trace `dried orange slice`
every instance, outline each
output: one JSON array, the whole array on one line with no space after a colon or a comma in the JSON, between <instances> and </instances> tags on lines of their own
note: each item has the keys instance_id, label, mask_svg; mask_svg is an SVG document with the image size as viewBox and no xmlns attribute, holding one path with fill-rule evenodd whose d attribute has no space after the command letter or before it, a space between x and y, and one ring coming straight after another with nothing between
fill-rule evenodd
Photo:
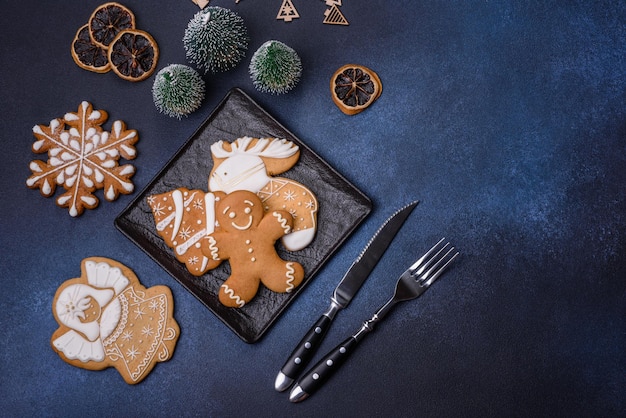
<instances>
[{"instance_id":1,"label":"dried orange slice","mask_svg":"<svg viewBox=\"0 0 626 418\"><path fill-rule=\"evenodd\" d=\"M151 75L156 68L159 55L159 50L155 40L150 34L141 30L134 29L122 31L114 38L109 47L108 54L108 58L112 66L112 70L123 79L133 81L140 81L145 79Z\"/></svg>"},{"instance_id":2,"label":"dried orange slice","mask_svg":"<svg viewBox=\"0 0 626 418\"><path fill-rule=\"evenodd\" d=\"M102 5L95 9L89 20L89 29L91 37L94 43L104 48L108 47L116 36L123 30L135 28L135 17L131 10L121 4L114 2L109 2Z\"/></svg>"},{"instance_id":3,"label":"dried orange slice","mask_svg":"<svg viewBox=\"0 0 626 418\"><path fill-rule=\"evenodd\" d=\"M71 55L77 65L82 68L91 71L99 73L104 73L110 71L111 67L108 58L107 50L93 43L93 42L90 36L88 25L86 24L77 31L71 47Z\"/></svg>"},{"instance_id":4,"label":"dried orange slice","mask_svg":"<svg viewBox=\"0 0 626 418\"><path fill-rule=\"evenodd\" d=\"M330 88L333 101L344 114L353 115L359 113L369 106L379 97L382 92L382 84L377 74L372 70L364 66L355 64L348 64L339 68L332 76L330 82Z\"/></svg>"}]
</instances>

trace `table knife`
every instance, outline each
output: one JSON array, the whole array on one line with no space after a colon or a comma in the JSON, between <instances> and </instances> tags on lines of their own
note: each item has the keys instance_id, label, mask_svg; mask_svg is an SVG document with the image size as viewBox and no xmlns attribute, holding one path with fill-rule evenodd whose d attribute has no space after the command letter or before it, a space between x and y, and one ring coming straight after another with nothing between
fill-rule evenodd
<instances>
[{"instance_id":1,"label":"table knife","mask_svg":"<svg viewBox=\"0 0 626 418\"><path fill-rule=\"evenodd\" d=\"M320 345L337 313L347 306L376 265L403 224L412 211L419 202L415 201L403 207L390 216L377 231L345 274L333 293L329 309L319 318L305 335L293 351L278 374L275 380L275 389L282 392L287 389L305 368Z\"/></svg>"}]
</instances>

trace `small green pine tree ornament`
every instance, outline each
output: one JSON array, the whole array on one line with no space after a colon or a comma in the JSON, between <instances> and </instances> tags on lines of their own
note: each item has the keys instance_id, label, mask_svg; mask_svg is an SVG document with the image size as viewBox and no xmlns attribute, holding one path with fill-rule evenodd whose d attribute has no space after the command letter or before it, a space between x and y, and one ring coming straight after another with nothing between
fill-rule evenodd
<instances>
[{"instance_id":1,"label":"small green pine tree ornament","mask_svg":"<svg viewBox=\"0 0 626 418\"><path fill-rule=\"evenodd\" d=\"M211 6L197 12L188 24L184 34L183 41L187 59L194 64L208 72L216 73L228 70L236 66L244 57L248 47L249 39L247 29L241 17L231 10L215 6Z\"/></svg>"},{"instance_id":2,"label":"small green pine tree ornament","mask_svg":"<svg viewBox=\"0 0 626 418\"><path fill-rule=\"evenodd\" d=\"M152 91L154 104L160 112L172 117L180 118L188 115L199 108L204 98L205 90L205 83L201 76L192 68L188 66L179 64L171 64L158 72L154 80Z\"/></svg>"},{"instance_id":3,"label":"small green pine tree ornament","mask_svg":"<svg viewBox=\"0 0 626 418\"><path fill-rule=\"evenodd\" d=\"M274 94L283 94L295 87L299 80L302 72L302 66L300 58L294 49L279 41L275 40L266 41L254 54L249 65L249 72L254 85L260 92L268 92Z\"/></svg>"}]
</instances>

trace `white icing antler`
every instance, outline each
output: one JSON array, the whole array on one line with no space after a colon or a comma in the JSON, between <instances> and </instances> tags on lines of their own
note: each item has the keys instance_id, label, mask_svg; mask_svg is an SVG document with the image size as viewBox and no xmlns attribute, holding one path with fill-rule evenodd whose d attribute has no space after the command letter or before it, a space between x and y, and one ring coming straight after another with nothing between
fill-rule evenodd
<instances>
[{"instance_id":1,"label":"white icing antler","mask_svg":"<svg viewBox=\"0 0 626 418\"><path fill-rule=\"evenodd\" d=\"M273 138L260 138L252 147L248 148L251 142L257 138L249 137L246 136L235 140L231 145L231 151L227 151L224 147L224 141L220 140L211 146L211 150L214 156L218 158L227 158L236 155L252 155L271 158L287 158L293 156L300 148L292 142L285 139Z\"/></svg>"}]
</instances>

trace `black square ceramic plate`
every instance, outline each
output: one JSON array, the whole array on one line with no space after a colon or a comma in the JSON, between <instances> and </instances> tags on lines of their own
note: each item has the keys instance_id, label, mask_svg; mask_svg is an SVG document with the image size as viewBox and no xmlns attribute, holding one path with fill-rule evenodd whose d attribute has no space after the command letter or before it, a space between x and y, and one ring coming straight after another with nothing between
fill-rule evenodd
<instances>
[{"instance_id":1,"label":"black square ceramic plate","mask_svg":"<svg viewBox=\"0 0 626 418\"><path fill-rule=\"evenodd\" d=\"M143 250L246 342L251 343L257 341L343 242L371 211L371 201L284 127L239 89L232 89L207 119L150 183L115 220L116 227ZM190 274L157 233L153 216L146 199L149 195L164 193L180 187L207 190L209 174L213 165L210 146L218 140L232 141L241 136L286 138L299 146L301 151L300 158L296 165L280 176L300 182L310 189L317 197L319 204L317 233L312 243L302 251L288 252L278 243L276 249L282 258L296 261L303 265L305 272L304 282L290 294L278 294L262 286L254 299L243 307L238 309L224 307L218 300L218 290L230 273L228 263L223 263L217 268L199 277Z\"/></svg>"}]
</instances>

